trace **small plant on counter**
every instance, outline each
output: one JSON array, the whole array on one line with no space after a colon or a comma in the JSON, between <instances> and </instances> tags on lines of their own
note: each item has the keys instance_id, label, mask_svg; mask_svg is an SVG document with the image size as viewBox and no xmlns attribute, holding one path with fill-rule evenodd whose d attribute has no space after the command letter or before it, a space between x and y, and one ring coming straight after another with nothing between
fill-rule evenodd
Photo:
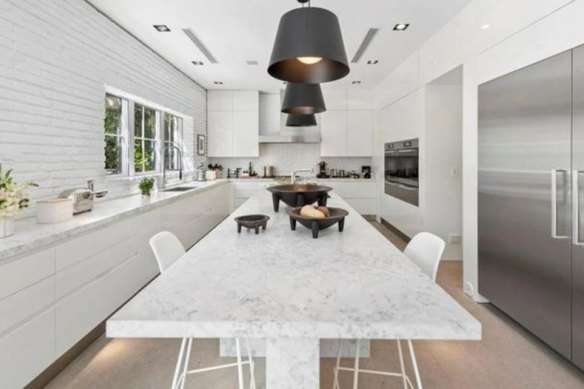
<instances>
[{"instance_id":1,"label":"small plant on counter","mask_svg":"<svg viewBox=\"0 0 584 389\"><path fill-rule=\"evenodd\" d=\"M30 201L26 192L29 187L38 186L37 184L31 181L20 184L17 184L13 179L11 175L12 169L3 171L0 164L0 238L12 235L14 232L14 218L19 212L29 206Z\"/></svg>"},{"instance_id":2,"label":"small plant on counter","mask_svg":"<svg viewBox=\"0 0 584 389\"><path fill-rule=\"evenodd\" d=\"M139 187L140 191L143 196L150 196L152 190L154 186L155 179L153 178L144 178L139 182Z\"/></svg>"}]
</instances>

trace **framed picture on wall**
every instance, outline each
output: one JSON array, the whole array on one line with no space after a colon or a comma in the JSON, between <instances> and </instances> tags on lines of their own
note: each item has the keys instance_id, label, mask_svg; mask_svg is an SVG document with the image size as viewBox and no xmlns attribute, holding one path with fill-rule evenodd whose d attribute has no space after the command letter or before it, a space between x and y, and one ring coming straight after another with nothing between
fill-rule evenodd
<instances>
[{"instance_id":1,"label":"framed picture on wall","mask_svg":"<svg viewBox=\"0 0 584 389\"><path fill-rule=\"evenodd\" d=\"M197 137L197 155L202 156L204 156L206 153L206 136L204 135L198 134Z\"/></svg>"}]
</instances>

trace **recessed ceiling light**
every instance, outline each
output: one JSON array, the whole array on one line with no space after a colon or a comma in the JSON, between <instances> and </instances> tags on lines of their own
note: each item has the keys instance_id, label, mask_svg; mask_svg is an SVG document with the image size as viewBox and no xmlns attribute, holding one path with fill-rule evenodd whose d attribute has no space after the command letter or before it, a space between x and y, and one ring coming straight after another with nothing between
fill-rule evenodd
<instances>
[{"instance_id":1,"label":"recessed ceiling light","mask_svg":"<svg viewBox=\"0 0 584 389\"><path fill-rule=\"evenodd\" d=\"M172 31L165 25L155 25L153 26L157 31L162 32L168 32Z\"/></svg>"},{"instance_id":2,"label":"recessed ceiling light","mask_svg":"<svg viewBox=\"0 0 584 389\"><path fill-rule=\"evenodd\" d=\"M491 28L491 25L489 24L483 24L481 27L482 30L487 30Z\"/></svg>"},{"instance_id":3,"label":"recessed ceiling light","mask_svg":"<svg viewBox=\"0 0 584 389\"><path fill-rule=\"evenodd\" d=\"M223 82L221 81L214 81L214 84L217 85L223 85Z\"/></svg>"},{"instance_id":4,"label":"recessed ceiling light","mask_svg":"<svg viewBox=\"0 0 584 389\"><path fill-rule=\"evenodd\" d=\"M404 31L408 29L409 25L410 24L403 23L399 23L395 25L393 29L395 31Z\"/></svg>"},{"instance_id":5,"label":"recessed ceiling light","mask_svg":"<svg viewBox=\"0 0 584 389\"><path fill-rule=\"evenodd\" d=\"M246 61L247 65L253 66L258 65L258 61L254 60L248 60Z\"/></svg>"},{"instance_id":6,"label":"recessed ceiling light","mask_svg":"<svg viewBox=\"0 0 584 389\"><path fill-rule=\"evenodd\" d=\"M192 64L194 65L201 66L205 64L201 61L192 61Z\"/></svg>"},{"instance_id":7,"label":"recessed ceiling light","mask_svg":"<svg viewBox=\"0 0 584 389\"><path fill-rule=\"evenodd\" d=\"M352 81L352 84L355 85L361 84L361 81L357 80L356 81Z\"/></svg>"},{"instance_id":8,"label":"recessed ceiling light","mask_svg":"<svg viewBox=\"0 0 584 389\"><path fill-rule=\"evenodd\" d=\"M374 65L378 63L380 61L376 59L371 59L367 61L367 64L370 65Z\"/></svg>"}]
</instances>

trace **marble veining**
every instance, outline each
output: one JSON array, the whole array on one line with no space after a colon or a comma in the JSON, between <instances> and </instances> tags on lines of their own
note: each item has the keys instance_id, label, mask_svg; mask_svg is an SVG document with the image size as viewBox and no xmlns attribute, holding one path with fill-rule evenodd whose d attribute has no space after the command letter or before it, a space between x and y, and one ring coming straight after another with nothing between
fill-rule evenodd
<instances>
[{"instance_id":1,"label":"marble veining","mask_svg":"<svg viewBox=\"0 0 584 389\"><path fill-rule=\"evenodd\" d=\"M282 206L279 213L273 212L270 194L261 190L239 208L165 272L116 313L107 323L107 336L112 337L169 337L222 338L245 337L255 338L348 339L437 339L478 340L481 336L481 324L339 197L333 193L328 205L344 208L350 212L342 234L335 227L322 231L319 239L312 239L310 231L299 225L296 231L290 231L288 218ZM250 233L236 234L235 216L263 212L271 217L266 231L257 235Z\"/></svg>"},{"instance_id":2,"label":"marble veining","mask_svg":"<svg viewBox=\"0 0 584 389\"><path fill-rule=\"evenodd\" d=\"M35 218L29 218L17 222L15 235L0 240L0 262L72 237L79 234L113 223L125 217L144 213L162 206L170 204L186 197L206 191L218 185L228 184L228 180L215 180L217 181L184 183L177 186L192 186L195 190L184 192L156 192L149 198L144 198L140 195L135 195L108 201L96 201L93 211L74 216L72 220L62 223L46 225L38 224Z\"/></svg>"}]
</instances>

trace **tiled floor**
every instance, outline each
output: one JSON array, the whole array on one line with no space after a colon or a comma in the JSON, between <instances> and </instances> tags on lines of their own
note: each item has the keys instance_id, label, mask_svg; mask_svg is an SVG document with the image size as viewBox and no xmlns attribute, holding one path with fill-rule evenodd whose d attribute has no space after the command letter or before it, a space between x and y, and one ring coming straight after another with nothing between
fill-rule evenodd
<instances>
[{"instance_id":1,"label":"tiled floor","mask_svg":"<svg viewBox=\"0 0 584 389\"><path fill-rule=\"evenodd\" d=\"M441 264L437 282L483 324L483 340L479 342L464 342L420 341L414 343L425 388L472 389L537 389L584 388L584 373L575 368L490 305L475 303L462 294L462 262L446 262ZM111 340L101 337L46 387L52 389L76 388L140 389L169 387L179 346L179 340ZM395 342L375 340L372 344L372 358L361 359L362 368L396 368L398 365ZM201 376L191 376L186 385L188 389L232 389L236 387L236 375L234 370L212 372ZM191 360L191 367L225 362L230 359L218 357L218 340L196 340L194 356ZM400 379L362 375L359 387L363 389L402 388ZM321 363L321 388L331 389L334 359L323 359ZM373 223L388 239L402 249L405 245L403 241L383 226ZM265 360L259 358L256 369L260 384L258 389L264 387ZM341 375L341 388L352 388L352 374L344 371ZM351 364L352 360L342 360L345 365Z\"/></svg>"}]
</instances>

